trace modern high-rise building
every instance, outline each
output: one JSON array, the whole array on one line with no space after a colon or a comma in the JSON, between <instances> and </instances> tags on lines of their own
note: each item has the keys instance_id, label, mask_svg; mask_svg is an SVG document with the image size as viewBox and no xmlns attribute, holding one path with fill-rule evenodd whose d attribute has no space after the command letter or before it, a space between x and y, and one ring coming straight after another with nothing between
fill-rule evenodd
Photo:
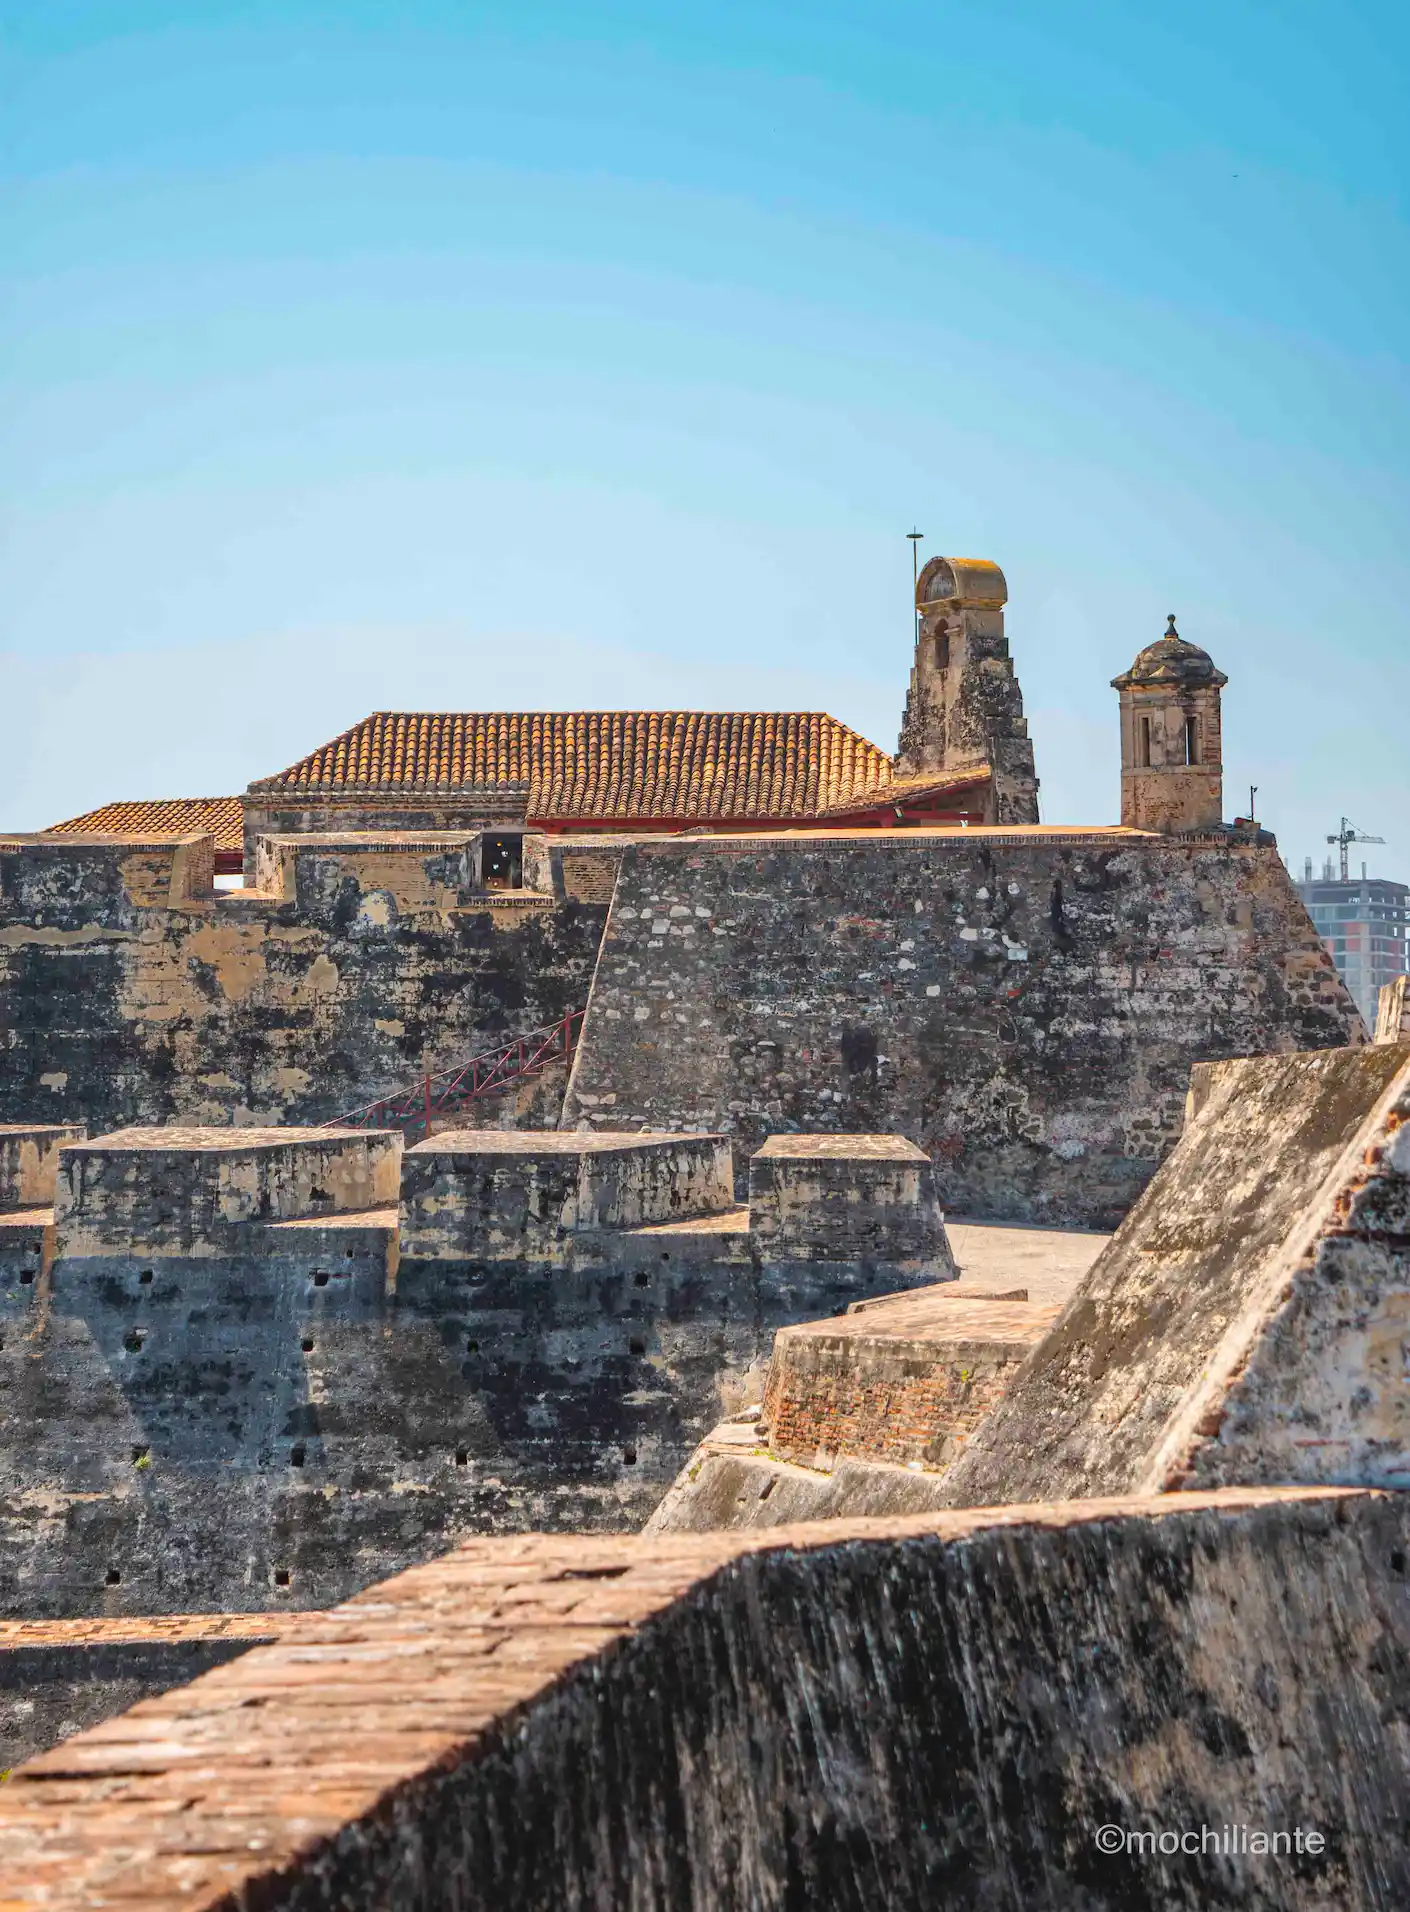
<instances>
[{"instance_id":1,"label":"modern high-rise building","mask_svg":"<svg viewBox=\"0 0 1410 1912\"><path fill-rule=\"evenodd\" d=\"M1372 879L1364 875L1342 881L1328 858L1320 876L1314 876L1312 860L1308 857L1298 889L1316 927L1370 1030L1374 1030L1380 987L1407 972L1407 936L1410 932L1410 886L1385 879Z\"/></svg>"}]
</instances>

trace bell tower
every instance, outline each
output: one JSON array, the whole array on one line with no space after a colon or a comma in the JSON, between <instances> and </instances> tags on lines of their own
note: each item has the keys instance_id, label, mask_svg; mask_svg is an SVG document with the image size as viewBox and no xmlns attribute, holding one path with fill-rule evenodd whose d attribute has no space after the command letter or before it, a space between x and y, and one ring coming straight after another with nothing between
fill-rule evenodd
<instances>
[{"instance_id":1,"label":"bell tower","mask_svg":"<svg viewBox=\"0 0 1410 1912\"><path fill-rule=\"evenodd\" d=\"M1180 638L1171 613L1165 635L1140 653L1129 670L1112 681L1120 696L1121 752L1121 820L1124 825L1172 834L1217 829L1223 821L1221 691L1228 680L1203 649Z\"/></svg>"},{"instance_id":2,"label":"bell tower","mask_svg":"<svg viewBox=\"0 0 1410 1912\"><path fill-rule=\"evenodd\" d=\"M1002 569L990 561L933 557L921 571L916 589L917 632L915 658L894 767L901 777L990 767L991 791L986 820L993 823L1029 824L1038 822L1038 790L1033 751L1003 624L1007 589Z\"/></svg>"}]
</instances>

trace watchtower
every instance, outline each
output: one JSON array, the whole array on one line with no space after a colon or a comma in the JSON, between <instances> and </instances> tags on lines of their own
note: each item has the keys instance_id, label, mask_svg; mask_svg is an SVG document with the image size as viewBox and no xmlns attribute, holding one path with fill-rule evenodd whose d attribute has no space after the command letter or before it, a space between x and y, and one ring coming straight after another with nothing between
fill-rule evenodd
<instances>
[{"instance_id":1,"label":"watchtower","mask_svg":"<svg viewBox=\"0 0 1410 1912\"><path fill-rule=\"evenodd\" d=\"M1172 834L1204 830L1222 823L1222 768L1221 691L1229 679L1216 668L1207 652L1179 636L1171 613L1165 635L1140 653L1129 670L1111 681L1120 694L1122 783L1121 820L1124 825Z\"/></svg>"},{"instance_id":2,"label":"watchtower","mask_svg":"<svg viewBox=\"0 0 1410 1912\"><path fill-rule=\"evenodd\" d=\"M896 759L899 776L990 767L991 785L987 822L1029 824L1038 822L1038 789L1032 744L1003 626L1007 589L1002 569L990 561L936 557L921 571L916 590L917 631L915 656Z\"/></svg>"}]
</instances>

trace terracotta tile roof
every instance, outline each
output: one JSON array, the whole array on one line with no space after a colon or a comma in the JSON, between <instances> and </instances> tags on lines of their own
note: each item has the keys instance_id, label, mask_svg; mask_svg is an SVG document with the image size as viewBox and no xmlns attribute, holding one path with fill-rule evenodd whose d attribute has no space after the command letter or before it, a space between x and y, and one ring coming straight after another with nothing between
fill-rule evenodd
<instances>
[{"instance_id":1,"label":"terracotta tile roof","mask_svg":"<svg viewBox=\"0 0 1410 1912\"><path fill-rule=\"evenodd\" d=\"M220 797L113 802L51 826L43 834L105 833L119 835L146 836L211 832L214 836L216 851L239 851L243 845L243 809L239 796Z\"/></svg>"},{"instance_id":2,"label":"terracotta tile roof","mask_svg":"<svg viewBox=\"0 0 1410 1912\"><path fill-rule=\"evenodd\" d=\"M509 784L526 791L530 818L808 818L886 798L895 780L887 753L823 712L603 711L515 713L375 713L285 771L249 786L252 796L289 792L430 793Z\"/></svg>"}]
</instances>

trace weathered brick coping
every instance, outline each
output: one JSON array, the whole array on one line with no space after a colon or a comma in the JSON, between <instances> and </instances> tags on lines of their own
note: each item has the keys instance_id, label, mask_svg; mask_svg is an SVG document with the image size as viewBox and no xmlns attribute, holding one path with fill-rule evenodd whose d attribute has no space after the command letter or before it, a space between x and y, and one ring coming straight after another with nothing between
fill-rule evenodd
<instances>
[{"instance_id":1,"label":"weathered brick coping","mask_svg":"<svg viewBox=\"0 0 1410 1912\"><path fill-rule=\"evenodd\" d=\"M1148 1556L1157 1530L1184 1556L1276 1552L1280 1530L1322 1547L1348 1523L1374 1528L1377 1559L1388 1545L1374 1512L1396 1498L1357 1490L1261 1489L1052 1505L775 1529L765 1534L635 1537L524 1536L472 1541L436 1563L401 1574L308 1624L298 1637L259 1649L77 1737L17 1770L0 1794L0 1906L168 1908L487 1903L438 1877L417 1836L447 1788L511 1744L524 1750L536 1711L576 1665L596 1658L605 1678L613 1649L731 1564L750 1556L833 1558L840 1573L856 1542L878 1548L867 1584L882 1586L903 1540L940 1550L976 1548L974 1573L1026 1546L1043 1552L1042 1534L1069 1535L1078 1551L1094 1552L1075 1530L1108 1527L1112 1546ZM425 1865L432 1877L389 1897L373 1882ZM470 1862L473 1876L505 1858L488 1852ZM612 1786L613 1772L599 1770L588 1786ZM1271 1560L1270 1588L1288 1585ZM1287 1507L1286 1523L1259 1513ZM1234 1560L1243 1594L1248 1564Z\"/></svg>"},{"instance_id":2,"label":"weathered brick coping","mask_svg":"<svg viewBox=\"0 0 1410 1912\"><path fill-rule=\"evenodd\" d=\"M162 1644L246 1639L263 1641L286 1638L306 1627L326 1621L326 1612L271 1611L262 1613L228 1614L222 1613L86 1618L36 1621L0 1620L0 1652L41 1647L98 1647L147 1643Z\"/></svg>"}]
</instances>

